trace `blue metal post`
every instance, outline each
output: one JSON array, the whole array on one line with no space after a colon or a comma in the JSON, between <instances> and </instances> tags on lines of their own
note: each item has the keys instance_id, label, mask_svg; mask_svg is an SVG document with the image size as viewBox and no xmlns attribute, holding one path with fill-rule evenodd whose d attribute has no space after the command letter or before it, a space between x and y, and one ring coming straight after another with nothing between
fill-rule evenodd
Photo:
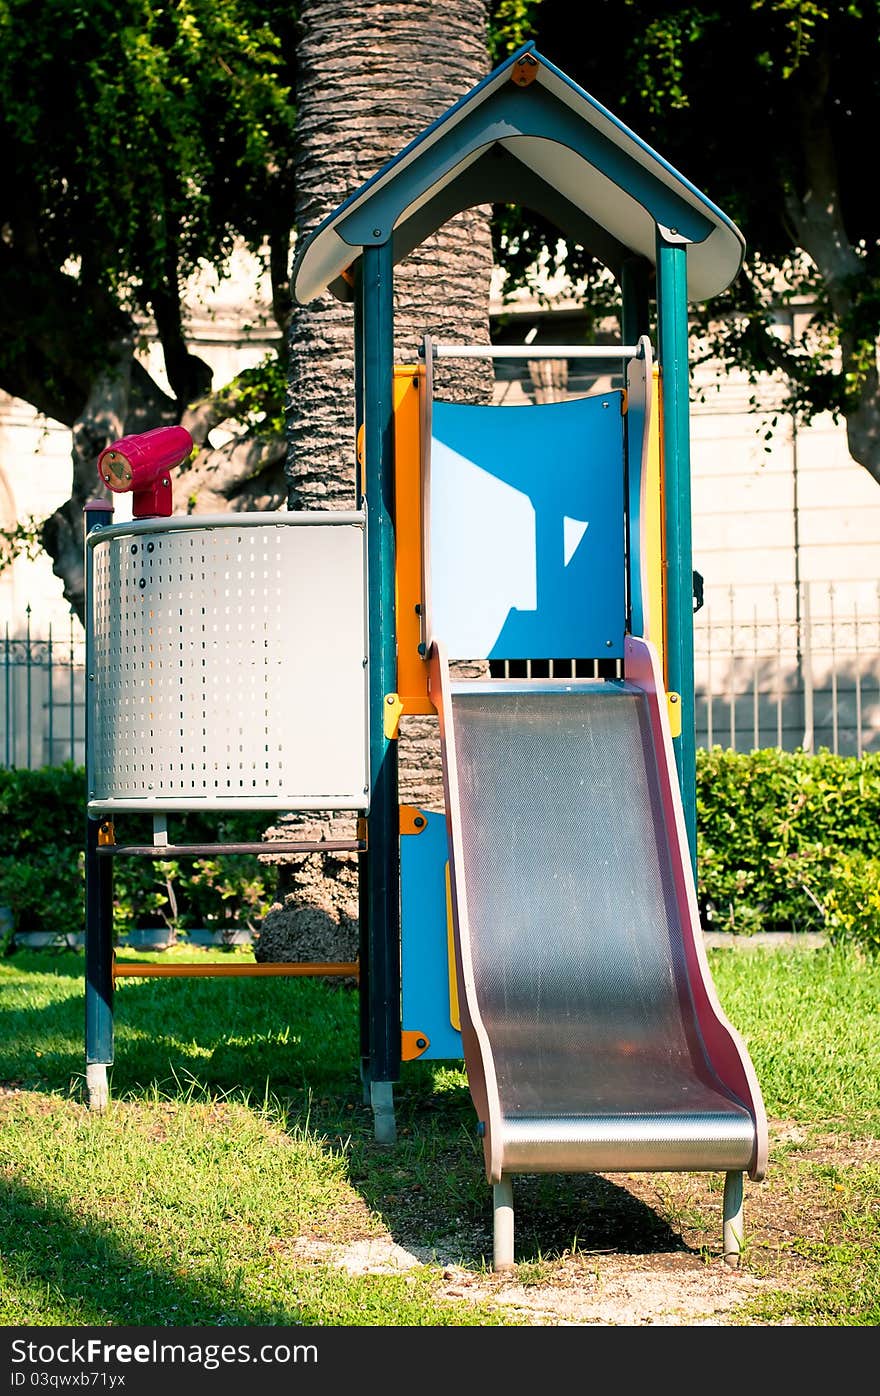
<instances>
[{"instance_id":1,"label":"blue metal post","mask_svg":"<svg viewBox=\"0 0 880 1396\"><path fill-rule=\"evenodd\" d=\"M86 931L85 954L85 1019L86 1081L90 1107L103 1110L108 1098L107 1067L112 1065L114 1052L113 1015L113 919L111 858L98 856L100 819L86 813L85 838L85 917ZM91 716L90 689L94 682L94 664L90 586L91 562L88 545L86 551L86 659L85 762L88 782L91 771ZM95 528L112 524L112 505L103 501L89 501L84 509L86 537Z\"/></svg>"},{"instance_id":2,"label":"blue metal post","mask_svg":"<svg viewBox=\"0 0 880 1396\"><path fill-rule=\"evenodd\" d=\"M391 1083L400 1077L400 999L399 827L397 741L385 737L383 716L387 697L396 689L393 412L393 254L389 240L379 246L364 248L360 282L362 306L359 330L363 357L364 476L367 516L369 664L370 811L368 821L368 847L365 859L366 884L362 901L367 913L367 974L370 1090L374 1111L375 1137L381 1142L392 1142L395 1136Z\"/></svg>"},{"instance_id":3,"label":"blue metal post","mask_svg":"<svg viewBox=\"0 0 880 1396\"><path fill-rule=\"evenodd\" d=\"M694 694L693 597L689 407L687 246L667 238L659 228L657 235L657 316L661 390L666 570L667 628L666 644L668 689L680 695L683 732L674 742L686 826L693 868L696 876L696 783Z\"/></svg>"}]
</instances>

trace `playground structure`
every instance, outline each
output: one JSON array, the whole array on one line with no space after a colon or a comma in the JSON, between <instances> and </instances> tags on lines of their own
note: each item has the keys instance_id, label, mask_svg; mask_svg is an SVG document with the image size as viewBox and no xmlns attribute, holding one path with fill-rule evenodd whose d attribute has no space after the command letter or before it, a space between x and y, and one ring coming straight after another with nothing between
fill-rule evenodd
<instances>
[{"instance_id":1,"label":"playground structure","mask_svg":"<svg viewBox=\"0 0 880 1396\"><path fill-rule=\"evenodd\" d=\"M123 853L170 857L167 816L180 809L351 809L359 815L360 951L357 965L253 966L253 972L359 974L362 1078L379 1142L395 1141L393 1089L404 1060L464 1058L494 1200L494 1267L514 1264L513 1176L541 1172L722 1171L724 1257L735 1265L742 1241L743 1174L760 1181L767 1162L766 1118L752 1063L714 994L697 913L687 355L687 303L719 294L740 270L743 239L724 213L528 44L427 128L313 232L298 252L292 277L296 300L307 304L327 289L354 306L357 509L347 512L157 517L163 496L145 472L108 484L142 490L143 516L115 526L107 504L87 505L88 780L86 1061L91 1104L104 1103L112 1054L112 858ZM554 346L553 353L610 362L623 386L576 400L522 408L441 402L433 392L435 361L496 350L424 340L413 363L393 363L393 266L458 210L484 202L529 203L611 268L623 289L622 345ZM437 714L443 759L445 815L398 805L398 723L407 714ZM154 843L144 850L116 844L114 817L132 809L153 813ZM483 660L488 677L462 682L449 669L454 660ZM273 851L331 851L327 845L272 845Z\"/></svg>"}]
</instances>

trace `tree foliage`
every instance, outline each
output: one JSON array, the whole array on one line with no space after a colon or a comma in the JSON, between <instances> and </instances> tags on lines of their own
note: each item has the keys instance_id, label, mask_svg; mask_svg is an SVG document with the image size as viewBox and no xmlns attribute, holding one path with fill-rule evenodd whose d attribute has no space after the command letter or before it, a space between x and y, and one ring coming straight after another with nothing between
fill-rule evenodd
<instances>
[{"instance_id":1,"label":"tree foliage","mask_svg":"<svg viewBox=\"0 0 880 1396\"><path fill-rule=\"evenodd\" d=\"M207 386L204 371L187 351L180 288L204 264L223 269L237 237L259 250L272 235L286 232L285 208L293 177L290 6L241 0L80 0L3 0L0 4L0 117L8 162L4 181L0 283L6 307L5 333L0 348L0 384L56 419L71 425L83 406L93 377L110 360L109 349L141 317L149 317L160 336L173 396L182 403Z\"/></svg>"},{"instance_id":2,"label":"tree foliage","mask_svg":"<svg viewBox=\"0 0 880 1396\"><path fill-rule=\"evenodd\" d=\"M284 0L41 0L0 0L0 136L6 156L0 219L0 296L4 309L4 333L0 342L0 387L73 430L72 497L44 524L43 539L73 605L82 608L81 509L96 485L94 465L98 452L111 437L179 420L187 408L212 390L210 368L190 350L186 283L205 267L224 275L234 246L243 243L270 262L279 344L288 312L287 286L293 177L295 6ZM150 376L137 349L144 334L155 334L163 350L165 381ZM231 498L238 484L235 470L225 470L224 489ZM242 464L241 479L252 486L253 454ZM208 429L218 414L202 412L196 421Z\"/></svg>"},{"instance_id":3,"label":"tree foliage","mask_svg":"<svg viewBox=\"0 0 880 1396\"><path fill-rule=\"evenodd\" d=\"M5 313L0 348L0 388L74 430L72 499L50 521L43 534L71 600L78 601L79 516L104 436L188 418L203 444L212 426L241 410L248 432L220 452L205 450L187 488L196 493L205 479L231 508L259 499L254 473L281 468L277 362L217 390L189 342L185 289L192 272L209 267L225 275L233 247L242 241L268 259L280 347L290 311L288 279L296 167L297 4L280 0L0 0L0 133L6 158L0 221L0 299ZM574 7L566 0L491 0L488 39L492 62L500 62L527 39L664 155L738 223L748 242L748 266L726 296L693 308L697 350L757 374L779 371L790 385L790 406L805 419L827 409L846 420L851 452L880 479L880 408L876 356L880 309L879 205L864 153L880 98L880 0L707 0L694 4L609 0ZM565 263L594 314L606 308L600 270L584 248L565 248L537 214L495 209L495 246L516 285L542 248ZM779 307L809 303L813 311L807 333L789 342L778 334ZM161 340L168 383L150 377L136 348L145 329ZM274 452L248 444L260 435L278 442Z\"/></svg>"},{"instance_id":4,"label":"tree foliage","mask_svg":"<svg viewBox=\"0 0 880 1396\"><path fill-rule=\"evenodd\" d=\"M745 270L725 295L693 309L698 351L746 370L754 380L764 372L782 373L790 386L789 407L805 421L825 410L846 421L851 453L880 481L880 395L877 372L877 343L880 332L880 202L864 156L880 100L880 2L834 3L828 0L729 0L684 5L666 0L602 0L577 8L561 0L542 0L530 17L530 32L540 51L631 127L729 215L744 232L748 248ZM515 284L528 275L538 249L547 248L552 262L564 261L575 282L595 283L596 265L583 248L558 248L556 234L539 219L507 211L497 225ZM794 305L813 307L808 328L789 341L779 335L779 311Z\"/></svg>"}]
</instances>

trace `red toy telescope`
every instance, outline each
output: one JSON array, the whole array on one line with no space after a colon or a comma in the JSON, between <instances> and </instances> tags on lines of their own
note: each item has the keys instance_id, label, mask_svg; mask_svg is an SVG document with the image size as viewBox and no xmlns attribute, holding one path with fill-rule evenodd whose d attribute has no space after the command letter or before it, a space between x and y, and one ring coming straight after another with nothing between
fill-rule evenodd
<instances>
[{"instance_id":1,"label":"red toy telescope","mask_svg":"<svg viewBox=\"0 0 880 1396\"><path fill-rule=\"evenodd\" d=\"M114 493L133 493L133 518L166 517L172 513L172 492L170 471L183 463L192 453L194 444L190 433L181 426L168 426L125 437L106 447L99 455L97 466L100 479Z\"/></svg>"}]
</instances>

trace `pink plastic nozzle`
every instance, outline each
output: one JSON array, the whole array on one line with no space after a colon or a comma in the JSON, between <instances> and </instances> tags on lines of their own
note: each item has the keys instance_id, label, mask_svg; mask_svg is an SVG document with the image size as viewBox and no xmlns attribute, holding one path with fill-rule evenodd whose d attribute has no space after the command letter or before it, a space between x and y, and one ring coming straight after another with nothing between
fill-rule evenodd
<instances>
[{"instance_id":1,"label":"pink plastic nozzle","mask_svg":"<svg viewBox=\"0 0 880 1396\"><path fill-rule=\"evenodd\" d=\"M108 446L99 454L97 470L102 481L113 493L133 493L133 514L135 518L170 515L172 500L170 471L184 462L192 453L194 444L190 433L181 426L168 426L123 438Z\"/></svg>"}]
</instances>

